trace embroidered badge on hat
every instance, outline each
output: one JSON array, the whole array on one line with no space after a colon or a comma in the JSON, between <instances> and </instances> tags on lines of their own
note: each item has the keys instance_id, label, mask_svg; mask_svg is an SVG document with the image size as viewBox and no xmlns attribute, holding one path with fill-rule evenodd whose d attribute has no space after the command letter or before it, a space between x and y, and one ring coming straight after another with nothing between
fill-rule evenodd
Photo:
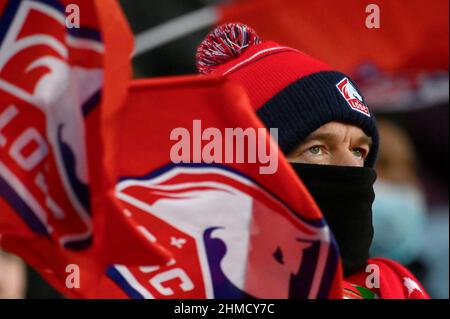
<instances>
[{"instance_id":1,"label":"embroidered badge on hat","mask_svg":"<svg viewBox=\"0 0 450 319\"><path fill-rule=\"evenodd\" d=\"M364 104L363 99L356 89L352 84L346 76L338 83L336 85L337 88L352 109L361 113L362 113L370 118L369 108Z\"/></svg>"}]
</instances>

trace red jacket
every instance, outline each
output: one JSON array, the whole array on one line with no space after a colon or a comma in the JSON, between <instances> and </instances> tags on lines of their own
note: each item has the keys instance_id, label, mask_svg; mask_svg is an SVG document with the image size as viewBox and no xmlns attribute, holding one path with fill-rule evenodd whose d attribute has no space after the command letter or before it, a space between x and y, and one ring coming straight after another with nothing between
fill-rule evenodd
<instances>
[{"instance_id":1,"label":"red jacket","mask_svg":"<svg viewBox=\"0 0 450 319\"><path fill-rule=\"evenodd\" d=\"M353 275L346 277L344 283L344 299L374 299L378 298L383 299L430 299L430 298L420 283L406 268L394 261L383 258L372 258L367 261L366 268Z\"/></svg>"}]
</instances>

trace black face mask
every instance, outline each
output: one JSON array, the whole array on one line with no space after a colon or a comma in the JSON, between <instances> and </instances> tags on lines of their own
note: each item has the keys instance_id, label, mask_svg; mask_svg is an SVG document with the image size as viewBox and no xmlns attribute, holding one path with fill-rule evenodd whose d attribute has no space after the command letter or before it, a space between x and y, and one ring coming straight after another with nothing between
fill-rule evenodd
<instances>
[{"instance_id":1,"label":"black face mask","mask_svg":"<svg viewBox=\"0 0 450 319\"><path fill-rule=\"evenodd\" d=\"M369 249L373 238L372 205L374 197L373 185L376 179L376 172L372 168L308 164L290 163L315 200L335 237L339 247L344 269L344 276L350 275L362 268L369 257Z\"/></svg>"}]
</instances>

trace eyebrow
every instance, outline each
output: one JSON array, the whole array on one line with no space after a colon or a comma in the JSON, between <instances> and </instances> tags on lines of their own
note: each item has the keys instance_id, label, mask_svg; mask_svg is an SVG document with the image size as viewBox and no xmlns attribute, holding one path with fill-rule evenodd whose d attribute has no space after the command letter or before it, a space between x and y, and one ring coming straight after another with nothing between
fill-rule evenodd
<instances>
[{"instance_id":1,"label":"eyebrow","mask_svg":"<svg viewBox=\"0 0 450 319\"><path fill-rule=\"evenodd\" d=\"M364 135L360 137L359 137L357 141L358 144L367 144L371 149L371 147L373 143L373 141L371 137Z\"/></svg>"},{"instance_id":2,"label":"eyebrow","mask_svg":"<svg viewBox=\"0 0 450 319\"><path fill-rule=\"evenodd\" d=\"M306 143L315 140L317 140L325 142L332 142L336 141L337 137L335 134L329 133L313 133L306 138L303 143ZM366 144L370 146L368 147L371 147L373 143L371 137L364 135L357 139L357 144Z\"/></svg>"}]
</instances>

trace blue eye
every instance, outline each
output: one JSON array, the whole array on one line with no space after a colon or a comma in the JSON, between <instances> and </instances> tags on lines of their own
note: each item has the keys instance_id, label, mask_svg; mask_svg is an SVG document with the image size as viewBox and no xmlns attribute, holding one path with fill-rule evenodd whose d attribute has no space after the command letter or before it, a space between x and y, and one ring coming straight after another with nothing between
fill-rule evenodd
<instances>
[{"instance_id":1,"label":"blue eye","mask_svg":"<svg viewBox=\"0 0 450 319\"><path fill-rule=\"evenodd\" d=\"M320 155L322 150L321 146L315 146L311 147L307 150L311 153L315 155Z\"/></svg>"},{"instance_id":2,"label":"blue eye","mask_svg":"<svg viewBox=\"0 0 450 319\"><path fill-rule=\"evenodd\" d=\"M358 148L353 150L352 151L352 152L356 157L361 158L365 158L366 152L364 149Z\"/></svg>"}]
</instances>

